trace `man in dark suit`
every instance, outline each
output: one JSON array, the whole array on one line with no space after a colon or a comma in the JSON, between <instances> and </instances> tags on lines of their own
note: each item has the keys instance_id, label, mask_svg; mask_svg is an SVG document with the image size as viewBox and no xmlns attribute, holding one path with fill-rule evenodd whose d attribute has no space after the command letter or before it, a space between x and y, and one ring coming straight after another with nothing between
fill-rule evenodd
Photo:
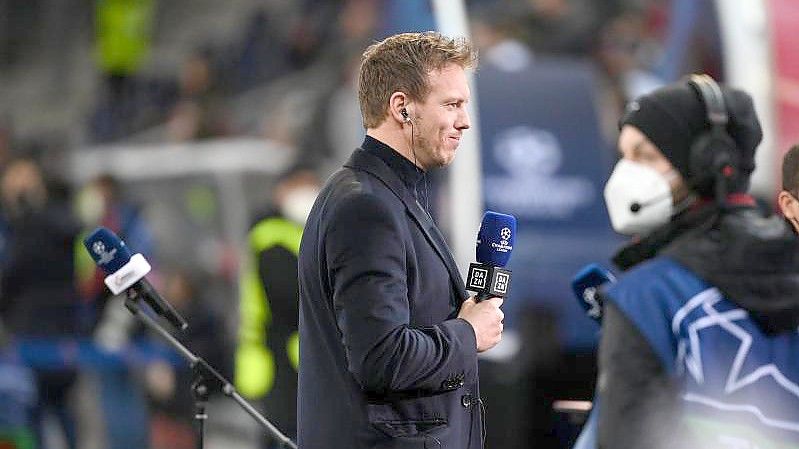
<instances>
[{"instance_id":1,"label":"man in dark suit","mask_svg":"<svg viewBox=\"0 0 799 449\"><path fill-rule=\"evenodd\" d=\"M475 56L466 40L452 40L435 33L410 33L392 36L369 47L364 53L359 75L359 99L367 135L361 147L355 151L344 167L330 178L313 207L303 235L299 259L300 303L300 359L298 405L298 435L300 448L482 448L482 416L477 373L477 354L498 344L502 330L501 298L493 298L478 303L467 297L462 280L445 241L426 210L425 171L447 165L453 160L461 135L470 125L466 107L470 94L464 70L474 65Z\"/></svg>"}]
</instances>

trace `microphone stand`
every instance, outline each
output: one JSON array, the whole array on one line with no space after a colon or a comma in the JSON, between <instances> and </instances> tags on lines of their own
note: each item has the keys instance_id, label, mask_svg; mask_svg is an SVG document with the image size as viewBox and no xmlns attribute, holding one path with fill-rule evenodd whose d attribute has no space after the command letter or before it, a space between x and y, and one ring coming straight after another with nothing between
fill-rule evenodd
<instances>
[{"instance_id":1,"label":"microphone stand","mask_svg":"<svg viewBox=\"0 0 799 449\"><path fill-rule=\"evenodd\" d=\"M266 429L271 437L286 448L297 449L297 445L284 435L237 392L234 386L204 360L194 354L165 329L154 319L141 311L139 294L133 289L128 289L125 304L126 308L145 324L148 328L158 333L178 351L190 364L193 375L191 387L195 403L195 419L198 424L199 437L197 443L198 449L203 449L204 439L204 426L208 416L205 409L209 396L215 392L220 392L231 398L237 403L253 418Z\"/></svg>"}]
</instances>

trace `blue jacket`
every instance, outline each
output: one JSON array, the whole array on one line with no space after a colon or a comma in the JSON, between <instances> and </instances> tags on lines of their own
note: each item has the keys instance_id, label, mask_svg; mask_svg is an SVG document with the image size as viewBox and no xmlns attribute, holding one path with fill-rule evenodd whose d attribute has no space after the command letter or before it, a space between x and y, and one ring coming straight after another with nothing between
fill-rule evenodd
<instances>
[{"instance_id":1,"label":"blue jacket","mask_svg":"<svg viewBox=\"0 0 799 449\"><path fill-rule=\"evenodd\" d=\"M749 317L749 312L725 297L722 293L670 258L664 257L646 263L634 270L623 281L606 290L606 296L646 339L670 378L679 386L681 417L680 423L704 441L746 441L752 447L781 447L785 444L799 445L799 333L795 331L769 336Z\"/></svg>"},{"instance_id":2,"label":"blue jacket","mask_svg":"<svg viewBox=\"0 0 799 449\"><path fill-rule=\"evenodd\" d=\"M659 256L634 267L612 285L603 290L604 309L598 389L603 404L595 413L598 448L730 447L782 448L799 446L799 303L796 293L799 289L799 247L796 239L779 219L766 219L747 209L712 218L708 223L680 236L659 252Z\"/></svg>"}]
</instances>

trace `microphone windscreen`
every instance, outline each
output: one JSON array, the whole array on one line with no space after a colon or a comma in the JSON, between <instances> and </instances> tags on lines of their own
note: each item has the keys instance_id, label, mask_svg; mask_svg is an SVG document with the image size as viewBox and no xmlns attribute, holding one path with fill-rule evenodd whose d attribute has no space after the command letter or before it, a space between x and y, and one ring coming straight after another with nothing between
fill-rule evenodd
<instances>
[{"instance_id":1,"label":"microphone windscreen","mask_svg":"<svg viewBox=\"0 0 799 449\"><path fill-rule=\"evenodd\" d=\"M120 238L115 233L104 227L98 227L88 236L83 241L85 247L96 263L107 275L113 274L130 261L132 255L130 250Z\"/></svg>"},{"instance_id":2,"label":"microphone windscreen","mask_svg":"<svg viewBox=\"0 0 799 449\"><path fill-rule=\"evenodd\" d=\"M501 267L505 266L509 260L514 244L516 232L516 220L514 216L490 211L486 211L483 217L480 229L478 233L476 249L476 259L478 263Z\"/></svg>"},{"instance_id":3,"label":"microphone windscreen","mask_svg":"<svg viewBox=\"0 0 799 449\"><path fill-rule=\"evenodd\" d=\"M607 283L612 283L616 281L615 277L610 271L595 263L586 266L577 273L572 280L571 285L576 298L580 304L589 314L593 318L598 318L602 311L597 308L599 305L596 301L594 296L597 288Z\"/></svg>"}]
</instances>

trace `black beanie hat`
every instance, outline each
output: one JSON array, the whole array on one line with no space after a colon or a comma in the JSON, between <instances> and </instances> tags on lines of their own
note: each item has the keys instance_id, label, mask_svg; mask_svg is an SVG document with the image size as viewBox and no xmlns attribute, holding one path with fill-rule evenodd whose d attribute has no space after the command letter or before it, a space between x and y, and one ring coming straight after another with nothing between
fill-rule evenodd
<instances>
[{"instance_id":1,"label":"black beanie hat","mask_svg":"<svg viewBox=\"0 0 799 449\"><path fill-rule=\"evenodd\" d=\"M690 152L692 144L699 135L710 129L705 106L700 94L685 81L666 86L629 103L620 123L620 127L626 124L634 126L646 135L670 161L686 180L693 180ZM725 86L721 87L729 119L726 130L736 145L737 154L732 156L737 160L739 172L736 184L731 186L733 191L740 192L748 190L750 176L755 166L754 157L756 149L762 138L762 130L750 96L743 91Z\"/></svg>"}]
</instances>

